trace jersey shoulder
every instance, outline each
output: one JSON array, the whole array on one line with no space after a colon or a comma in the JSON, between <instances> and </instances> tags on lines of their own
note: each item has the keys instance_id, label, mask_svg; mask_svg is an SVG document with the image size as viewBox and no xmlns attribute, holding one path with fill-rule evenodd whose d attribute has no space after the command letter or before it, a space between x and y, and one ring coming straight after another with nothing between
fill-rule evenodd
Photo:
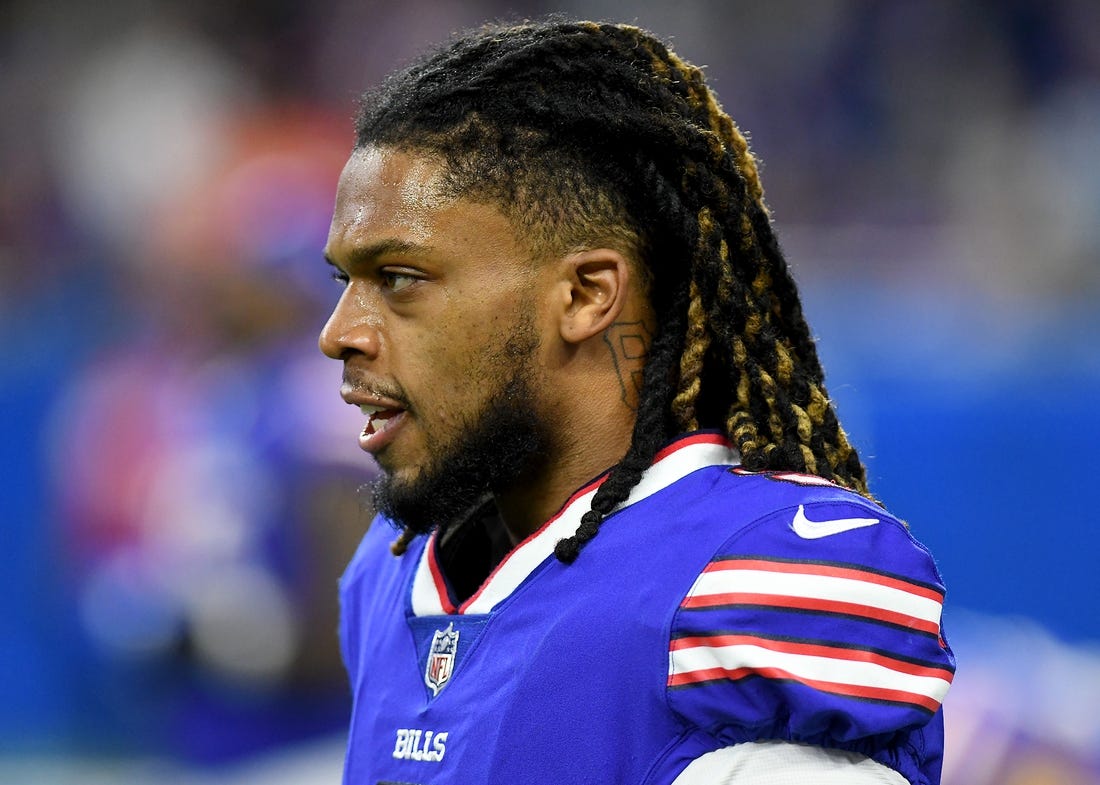
<instances>
[{"instance_id":1,"label":"jersey shoulder","mask_svg":"<svg viewBox=\"0 0 1100 785\"><path fill-rule=\"evenodd\" d=\"M861 495L815 476L790 472L752 472L736 467L729 472L725 485L715 497L718 508L736 502L738 525L722 547L732 552L757 552L776 558L819 560L847 562L867 568L898 572L920 582L934 584L943 593L942 581L930 553L913 535L908 526L884 507Z\"/></svg>"},{"instance_id":2,"label":"jersey shoulder","mask_svg":"<svg viewBox=\"0 0 1100 785\"><path fill-rule=\"evenodd\" d=\"M928 766L937 766L943 747L938 710L954 674L954 658L939 629L945 588L930 554L898 519L870 500L815 477L785 473L751 473L734 468L708 503L709 513L720 520L725 505L734 524L681 601L670 628L668 690L670 704L686 723L712 735L719 746L771 738L844 749L882 760L914 782Z\"/></svg>"}]
</instances>

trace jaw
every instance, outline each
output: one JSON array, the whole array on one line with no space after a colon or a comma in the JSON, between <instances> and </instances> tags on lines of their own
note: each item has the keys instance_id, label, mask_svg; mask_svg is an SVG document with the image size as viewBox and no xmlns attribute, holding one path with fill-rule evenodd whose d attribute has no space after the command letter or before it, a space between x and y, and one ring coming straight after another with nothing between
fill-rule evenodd
<instances>
[{"instance_id":1,"label":"jaw","mask_svg":"<svg viewBox=\"0 0 1100 785\"><path fill-rule=\"evenodd\" d=\"M373 454L373 458L385 476L385 481L392 486L401 488L414 486L426 471L425 459L418 461L402 454L405 452L397 446L387 446Z\"/></svg>"}]
</instances>

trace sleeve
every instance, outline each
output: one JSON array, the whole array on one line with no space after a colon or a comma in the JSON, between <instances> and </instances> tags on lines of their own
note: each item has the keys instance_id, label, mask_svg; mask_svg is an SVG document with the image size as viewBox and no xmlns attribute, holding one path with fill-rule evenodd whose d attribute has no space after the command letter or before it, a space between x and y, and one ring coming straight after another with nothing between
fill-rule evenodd
<instances>
[{"instance_id":1,"label":"sleeve","mask_svg":"<svg viewBox=\"0 0 1100 785\"><path fill-rule=\"evenodd\" d=\"M942 749L941 702L954 676L954 658L939 629L944 589L930 555L897 520L860 498L846 495L771 512L727 541L706 566L680 604L672 623L667 684L670 704L683 721L713 738L713 749L763 740L776 740L857 753L885 765L913 783L937 782Z\"/></svg>"}]
</instances>

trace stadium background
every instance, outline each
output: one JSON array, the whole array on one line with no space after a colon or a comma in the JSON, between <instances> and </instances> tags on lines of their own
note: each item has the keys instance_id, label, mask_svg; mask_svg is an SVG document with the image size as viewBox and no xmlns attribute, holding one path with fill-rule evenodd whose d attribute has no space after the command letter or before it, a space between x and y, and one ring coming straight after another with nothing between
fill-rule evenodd
<instances>
[{"instance_id":1,"label":"stadium background","mask_svg":"<svg viewBox=\"0 0 1100 785\"><path fill-rule=\"evenodd\" d=\"M948 709L947 785L1100 783L1100 535L1091 498L1100 474L1100 3L1027 0L976 2L545 2L321 0L299 3L8 0L0 5L0 586L0 781L7 783L317 783L338 781L347 698L334 635L336 577L366 522L355 493L370 471L353 438L361 419L337 397L338 367L318 356L313 339L337 294L319 257L337 174L351 142L350 119L356 94L426 45L486 19L554 12L636 22L673 41L679 52L706 69L728 112L751 134L782 240L800 281L843 421L867 459L874 489L935 552L949 587L945 626L961 661Z\"/></svg>"}]
</instances>

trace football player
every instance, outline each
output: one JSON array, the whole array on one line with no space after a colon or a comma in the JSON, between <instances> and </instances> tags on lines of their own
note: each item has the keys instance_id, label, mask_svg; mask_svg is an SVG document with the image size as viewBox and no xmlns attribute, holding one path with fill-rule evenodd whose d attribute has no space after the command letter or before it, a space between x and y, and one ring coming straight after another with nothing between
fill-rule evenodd
<instances>
[{"instance_id":1,"label":"football player","mask_svg":"<svg viewBox=\"0 0 1100 785\"><path fill-rule=\"evenodd\" d=\"M695 67L634 26L554 21L477 30L396 74L364 99L353 152L341 176L326 255L344 289L319 341L325 354L344 363L342 397L365 414L359 442L385 472L373 495L380 513L342 579L342 644L355 699L345 771L347 783L877 783L938 783L943 739L941 704L955 666L939 626L944 588L929 553L869 494L863 464L838 422L800 301L763 198L758 168L745 140Z\"/></svg>"}]
</instances>

